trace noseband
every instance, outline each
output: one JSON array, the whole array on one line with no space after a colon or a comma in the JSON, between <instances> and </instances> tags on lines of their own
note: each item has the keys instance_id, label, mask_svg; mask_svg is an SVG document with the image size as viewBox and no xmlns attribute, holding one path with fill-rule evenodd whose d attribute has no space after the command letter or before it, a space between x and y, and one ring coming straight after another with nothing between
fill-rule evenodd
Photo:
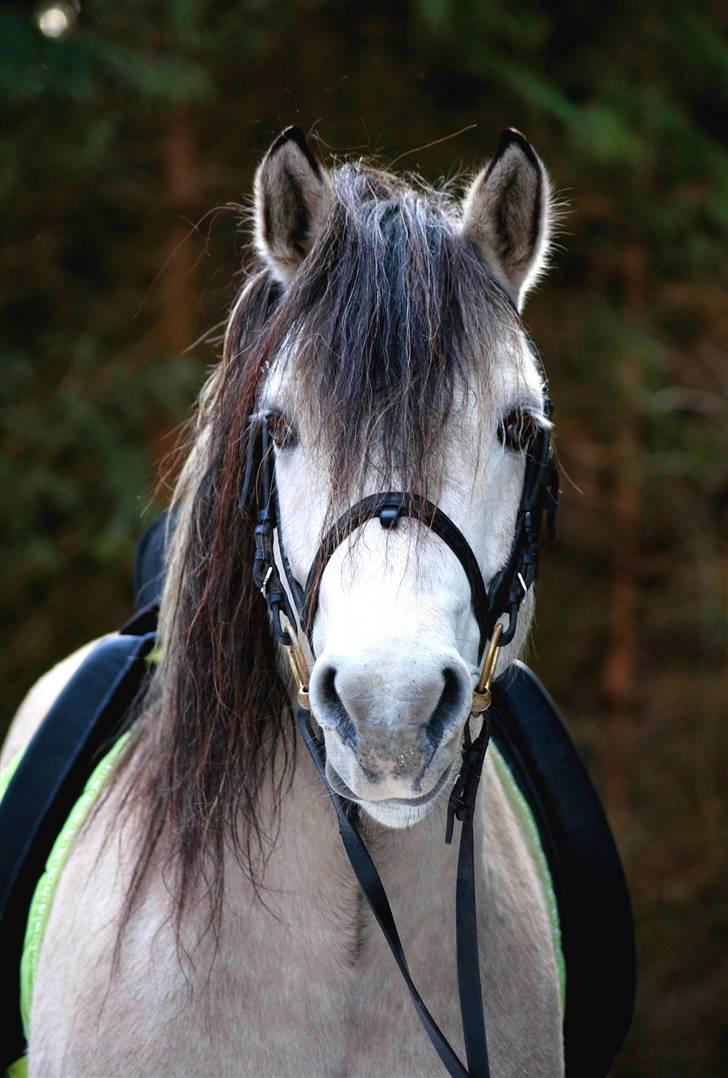
<instances>
[{"instance_id":1,"label":"noseband","mask_svg":"<svg viewBox=\"0 0 728 1078\"><path fill-rule=\"evenodd\" d=\"M452 1078L486 1078L490 1075L480 977L475 896L473 818L475 801L490 733L491 684L499 649L514 639L520 607L537 576L541 519L545 512L552 537L558 500L558 475L553 459L550 429L540 428L528 451L514 537L507 562L487 585L471 546L453 521L435 505L416 493L387 491L366 496L349 508L325 535L316 552L304 586L296 579L285 553L275 480L274 454L266 424L261 422L251 431L241 501L246 512L256 517L253 579L268 603L275 637L287 650L298 689L298 729L333 803L342 840L353 870L406 983L420 1020L445 1067ZM479 734L471 741L469 720L465 722L461 766L449 799L446 841L451 842L455 818L462 823L456 887L456 930L459 997L467 1063L467 1071L430 1014L412 980L385 890L357 827L357 806L345 800L327 784L325 746L312 725L308 691L309 671L298 636L306 636L313 656L312 632L318 607L322 576L333 554L351 533L376 518L385 530L396 528L402 518L412 518L441 538L458 560L470 585L472 610L479 629L478 663L482 670L472 698L470 716L484 716ZM295 610L283 585L274 554L274 538L276 534L281 562ZM548 397L543 408L548 419L553 413Z\"/></svg>"}]
</instances>

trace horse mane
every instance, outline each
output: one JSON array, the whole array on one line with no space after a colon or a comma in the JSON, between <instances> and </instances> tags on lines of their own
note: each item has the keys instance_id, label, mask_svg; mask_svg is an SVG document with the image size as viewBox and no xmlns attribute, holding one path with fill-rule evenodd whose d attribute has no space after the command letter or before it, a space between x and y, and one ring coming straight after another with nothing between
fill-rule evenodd
<instances>
[{"instance_id":1,"label":"horse mane","mask_svg":"<svg viewBox=\"0 0 728 1078\"><path fill-rule=\"evenodd\" d=\"M332 501L351 499L375 459L384 490L396 483L427 496L437 484L441 444L457 382L486 384L487 361L505 332L515 334L517 321L477 248L460 236L458 212L447 195L359 164L346 164L331 173L335 201L328 225L285 291L263 265L254 266L233 306L227 327L222 359L203 390L188 441L188 455L172 501L178 514L160 619L160 661L134 734L126 801L138 813L136 866L126 902L126 924L154 860L163 853L178 928L194 893L209 898L210 925L218 924L223 900L225 855L230 848L256 889L262 886L266 857L275 840L278 807L292 773L294 731L287 686L280 674L266 608L251 578L255 522L240 502L250 425L264 378L276 362L292 362L298 402L318 440L328 451ZM268 788L274 816L260 813L262 789Z\"/></svg>"}]
</instances>

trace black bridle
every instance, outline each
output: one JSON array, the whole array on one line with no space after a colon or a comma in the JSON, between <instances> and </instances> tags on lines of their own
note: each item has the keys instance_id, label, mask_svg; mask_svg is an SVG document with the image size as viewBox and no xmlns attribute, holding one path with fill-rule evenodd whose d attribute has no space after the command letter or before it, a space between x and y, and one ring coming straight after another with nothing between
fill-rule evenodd
<instances>
[{"instance_id":1,"label":"black bridle","mask_svg":"<svg viewBox=\"0 0 728 1078\"><path fill-rule=\"evenodd\" d=\"M343 843L356 877L391 950L409 990L419 1018L449 1074L455 1078L486 1078L490 1075L480 979L475 894L473 819L475 801L491 729L490 684L498 648L512 641L520 608L537 575L541 521L545 513L550 535L554 534L559 491L549 427L540 427L527 452L526 465L513 542L506 565L486 584L474 553L461 531L438 507L419 495L407 492L381 492L363 498L347 510L324 537L316 553L304 586L295 578L285 553L276 491L274 457L266 424L259 420L251 431L241 500L246 511L256 516L253 580L268 602L275 638L287 648L299 689L297 726L334 806ZM472 741L467 720L465 724L461 766L449 799L446 841L451 841L455 818L462 823L456 886L457 967L461 1015L467 1060L467 1070L431 1016L413 983L384 887L359 832L357 806L341 797L327 782L324 741L314 730L308 694L308 671L299 643L290 633L297 628L307 638L313 655L312 632L318 607L321 578L334 552L353 531L376 518L384 529L396 528L401 518L413 518L438 536L456 556L470 584L472 608L479 630L478 664L485 659L470 714L484 716L480 732ZM273 540L276 535L281 562L296 611L292 607L276 563ZM553 412L547 397L544 410L549 419ZM283 626L282 614L290 628Z\"/></svg>"},{"instance_id":2,"label":"black bridle","mask_svg":"<svg viewBox=\"0 0 728 1078\"><path fill-rule=\"evenodd\" d=\"M304 586L295 577L286 558L282 538L275 481L274 455L265 423L259 420L250 440L241 499L246 510L256 516L253 579L269 605L275 637L285 646L291 646L291 637L280 621L283 613L291 626L300 625L309 640L318 606L320 584L323 573L334 552L352 532L376 517L386 530L396 527L400 518L413 517L442 539L458 559L470 584L472 605L480 634L478 659L479 663L498 620L505 616L509 619L501 634L500 647L510 643L515 633L519 609L530 587L535 583L538 569L540 524L545 512L551 537L554 533L558 494L558 475L553 459L550 429L540 427L528 451L522 491L511 550L506 564L486 586L476 557L461 531L437 506L417 494L390 491L369 495L351 506L325 534L315 555ZM293 613L274 558L274 535L276 531L284 570L297 613ZM553 407L547 398L544 413L550 419Z\"/></svg>"}]
</instances>

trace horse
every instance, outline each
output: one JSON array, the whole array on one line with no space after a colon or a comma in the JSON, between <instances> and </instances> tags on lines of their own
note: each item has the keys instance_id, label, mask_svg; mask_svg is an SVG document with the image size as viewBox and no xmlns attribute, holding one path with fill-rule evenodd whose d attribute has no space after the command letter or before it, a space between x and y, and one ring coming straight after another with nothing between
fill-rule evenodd
<instances>
[{"instance_id":1,"label":"horse","mask_svg":"<svg viewBox=\"0 0 728 1078\"><path fill-rule=\"evenodd\" d=\"M461 1053L453 909L456 851L443 841L448 804L479 674L480 636L464 567L421 512L386 527L372 515L339 535L320 569L307 653L309 685L297 685L278 639L295 630L293 582L306 579L324 536L354 502L382 490L410 491L458 525L486 582L493 582L510 557L529 448L550 425L543 373L521 320L524 299L547 266L555 206L546 169L530 143L517 131L504 131L494 156L460 195L356 161L327 166L300 131L291 127L273 143L254 176L254 257L229 316L220 361L201 393L175 492L157 650L147 693L134 714L103 791L68 853L51 906L37 963L29 1019L29 1075L435 1076L443 1073L342 849L332 805L291 718L303 688L325 750L327 781L357 808L368 847L384 882L414 978L451 1045ZM473 820L480 966L493 1077L562 1075L564 1058L557 941L530 837L489 751ZM279 528L271 564L283 582L283 627L277 635L248 567L254 555L255 519L241 492L249 475L253 430L264 430L274 462ZM22 704L5 744L3 763L23 748L89 649L82 649L42 678ZM534 584L527 582L515 631L496 656L500 673L523 652L533 614Z\"/></svg>"}]
</instances>

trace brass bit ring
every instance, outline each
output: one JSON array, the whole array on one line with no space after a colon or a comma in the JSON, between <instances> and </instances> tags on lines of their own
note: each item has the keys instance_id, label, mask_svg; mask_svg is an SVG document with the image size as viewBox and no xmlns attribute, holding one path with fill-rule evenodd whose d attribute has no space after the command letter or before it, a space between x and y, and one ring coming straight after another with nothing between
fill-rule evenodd
<instances>
[{"instance_id":1,"label":"brass bit ring","mask_svg":"<svg viewBox=\"0 0 728 1078\"><path fill-rule=\"evenodd\" d=\"M470 715L477 716L483 714L491 705L492 699L491 686L496 666L499 648L499 643L503 628L501 624L497 622L487 648L477 686L473 692Z\"/></svg>"}]
</instances>

